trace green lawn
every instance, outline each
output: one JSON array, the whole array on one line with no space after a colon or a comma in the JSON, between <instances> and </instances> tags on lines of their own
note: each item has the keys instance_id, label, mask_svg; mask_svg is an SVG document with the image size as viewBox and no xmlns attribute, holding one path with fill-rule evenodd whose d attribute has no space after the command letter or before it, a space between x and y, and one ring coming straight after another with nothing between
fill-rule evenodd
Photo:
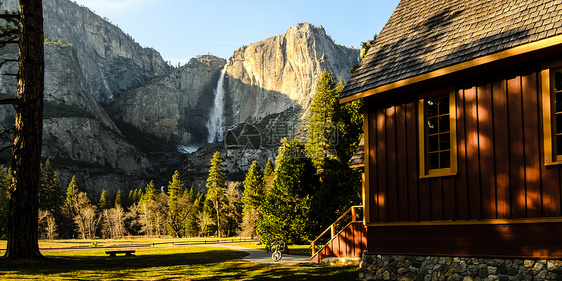
<instances>
[{"instance_id":1,"label":"green lawn","mask_svg":"<svg viewBox=\"0 0 562 281\"><path fill-rule=\"evenodd\" d=\"M170 245L170 246L150 248L136 248L135 256L129 257L122 256L110 257L104 253L106 249L52 250L43 250L45 258L40 260L19 261L17 262L0 260L0 279L5 280L37 279L44 280L274 280L355 280L358 276L356 267L304 265L255 264L243 261L245 253L217 247L183 246Z\"/></svg>"}]
</instances>

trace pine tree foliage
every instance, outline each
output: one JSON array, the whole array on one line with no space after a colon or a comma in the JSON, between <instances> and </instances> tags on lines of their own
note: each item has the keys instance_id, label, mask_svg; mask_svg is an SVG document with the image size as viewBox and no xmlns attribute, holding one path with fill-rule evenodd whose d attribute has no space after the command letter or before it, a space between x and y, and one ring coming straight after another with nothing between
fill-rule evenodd
<instances>
[{"instance_id":1,"label":"pine tree foliage","mask_svg":"<svg viewBox=\"0 0 562 281\"><path fill-rule=\"evenodd\" d=\"M212 207L216 215L215 220L216 218L217 236L220 237L221 235L221 212L224 208L226 197L226 185L224 171L222 164L224 160L218 151L216 151L211 160L211 166L209 172L209 176L207 179L207 184L206 186L208 190L207 193L206 200L212 203Z\"/></svg>"},{"instance_id":2,"label":"pine tree foliage","mask_svg":"<svg viewBox=\"0 0 562 281\"><path fill-rule=\"evenodd\" d=\"M104 188L100 196L100 199L98 205L99 209L102 210L106 210L111 208L112 206L111 201L107 192Z\"/></svg>"},{"instance_id":3,"label":"pine tree foliage","mask_svg":"<svg viewBox=\"0 0 562 281\"><path fill-rule=\"evenodd\" d=\"M171 235L175 237L183 237L185 234L184 227L184 223L193 206L193 202L189 202L189 194L186 190L180 176L179 172L176 170L168 187L168 225L171 231Z\"/></svg>"},{"instance_id":4,"label":"pine tree foliage","mask_svg":"<svg viewBox=\"0 0 562 281\"><path fill-rule=\"evenodd\" d=\"M118 207L123 208L123 196L121 190L122 189L118 189L116 194L114 203L114 207Z\"/></svg>"},{"instance_id":5,"label":"pine tree foliage","mask_svg":"<svg viewBox=\"0 0 562 281\"><path fill-rule=\"evenodd\" d=\"M303 155L304 145L299 141L294 139L290 141L284 141L277 160L277 169L275 178L272 187L267 194L266 199L260 207L260 214L262 218L258 223L256 232L259 236L261 241L265 242L273 238L280 238L284 239L289 243L302 243L308 241L311 237L310 228L313 224L313 220L310 216L310 205L315 188L318 184L318 180L313 163L309 158L296 156Z\"/></svg>"},{"instance_id":6,"label":"pine tree foliage","mask_svg":"<svg viewBox=\"0 0 562 281\"><path fill-rule=\"evenodd\" d=\"M247 213L251 209L257 210L261 204L264 198L265 194L264 187L263 176L260 171L260 168L257 161L253 161L246 175L245 179L243 183L244 191L242 199L243 205L244 203L243 214Z\"/></svg>"},{"instance_id":7,"label":"pine tree foliage","mask_svg":"<svg viewBox=\"0 0 562 281\"><path fill-rule=\"evenodd\" d=\"M344 85L342 80L336 84L332 74L324 70L319 78L315 94L312 100L309 110L312 114L306 127L306 133L307 137L306 148L307 156L311 158L318 169L321 169L323 161L327 159L334 159L338 156L334 148L337 143L339 138L338 133L338 127L335 122L336 108L339 104L337 98Z\"/></svg>"}]
</instances>

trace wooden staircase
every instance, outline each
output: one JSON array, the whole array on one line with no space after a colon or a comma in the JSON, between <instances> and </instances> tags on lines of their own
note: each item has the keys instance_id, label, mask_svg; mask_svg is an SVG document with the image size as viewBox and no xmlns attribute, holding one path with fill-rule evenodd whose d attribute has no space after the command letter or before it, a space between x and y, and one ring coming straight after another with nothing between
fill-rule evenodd
<instances>
[{"instance_id":1,"label":"wooden staircase","mask_svg":"<svg viewBox=\"0 0 562 281\"><path fill-rule=\"evenodd\" d=\"M361 258L363 251L367 249L366 228L362 220L363 219L357 220L358 210L362 211L363 206L353 206L341 216L317 238L311 243L312 255L312 261L319 264L323 259L328 257L347 258ZM330 237L327 243L323 244L321 248L317 250L318 245L327 240L326 233L330 233ZM341 230L337 231L340 226Z\"/></svg>"}]
</instances>

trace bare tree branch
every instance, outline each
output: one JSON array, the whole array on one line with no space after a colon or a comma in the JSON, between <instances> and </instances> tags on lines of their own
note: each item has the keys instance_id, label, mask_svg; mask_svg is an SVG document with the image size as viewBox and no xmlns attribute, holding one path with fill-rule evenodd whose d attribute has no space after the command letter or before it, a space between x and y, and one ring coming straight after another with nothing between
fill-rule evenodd
<instances>
[{"instance_id":1,"label":"bare tree branch","mask_svg":"<svg viewBox=\"0 0 562 281\"><path fill-rule=\"evenodd\" d=\"M16 13L17 14L0 14L0 19L14 19L19 21L20 17L20 15Z\"/></svg>"},{"instance_id":2,"label":"bare tree branch","mask_svg":"<svg viewBox=\"0 0 562 281\"><path fill-rule=\"evenodd\" d=\"M14 98L15 99L0 99L0 105L6 105L8 104L15 105L19 104L19 100Z\"/></svg>"},{"instance_id":3,"label":"bare tree branch","mask_svg":"<svg viewBox=\"0 0 562 281\"><path fill-rule=\"evenodd\" d=\"M16 62L16 63L20 61L17 59L6 59L1 62L0 63L0 68L4 66L4 64L8 63L9 62Z\"/></svg>"}]
</instances>

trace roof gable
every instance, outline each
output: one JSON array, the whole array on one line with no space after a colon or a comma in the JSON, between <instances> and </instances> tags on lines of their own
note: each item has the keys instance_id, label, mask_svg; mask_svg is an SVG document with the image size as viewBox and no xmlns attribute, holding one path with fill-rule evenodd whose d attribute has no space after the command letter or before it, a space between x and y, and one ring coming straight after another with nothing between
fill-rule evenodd
<instances>
[{"instance_id":1,"label":"roof gable","mask_svg":"<svg viewBox=\"0 0 562 281\"><path fill-rule=\"evenodd\" d=\"M524 1L508 0L472 0L458 1L436 0L421 1L417 0L402 0L356 71L348 82L340 97L346 97L388 84L508 49L562 34L562 2L547 0L528 0Z\"/></svg>"}]
</instances>

